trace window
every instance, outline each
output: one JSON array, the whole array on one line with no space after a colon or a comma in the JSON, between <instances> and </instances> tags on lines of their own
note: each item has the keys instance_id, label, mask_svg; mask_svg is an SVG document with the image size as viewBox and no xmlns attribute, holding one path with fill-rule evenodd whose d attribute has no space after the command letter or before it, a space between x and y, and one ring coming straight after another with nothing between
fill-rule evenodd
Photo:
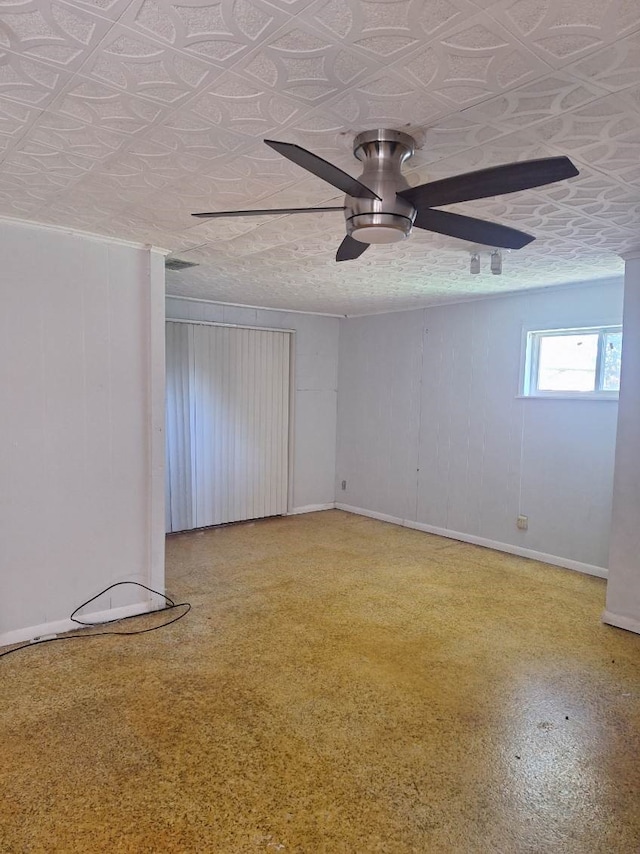
<instances>
[{"instance_id":1,"label":"window","mask_svg":"<svg viewBox=\"0 0 640 854\"><path fill-rule=\"evenodd\" d=\"M622 326L608 326L568 329L535 330L527 333L522 395L534 397L566 397L616 399L619 392L622 337Z\"/></svg>"}]
</instances>

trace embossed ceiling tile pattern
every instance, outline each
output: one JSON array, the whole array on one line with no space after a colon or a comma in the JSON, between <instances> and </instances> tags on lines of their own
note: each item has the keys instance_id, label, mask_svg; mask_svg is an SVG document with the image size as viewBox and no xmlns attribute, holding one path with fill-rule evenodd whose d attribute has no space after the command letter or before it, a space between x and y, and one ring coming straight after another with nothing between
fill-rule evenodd
<instances>
[{"instance_id":1,"label":"embossed ceiling tile pattern","mask_svg":"<svg viewBox=\"0 0 640 854\"><path fill-rule=\"evenodd\" d=\"M72 215L83 218L93 224L123 213L126 208L126 198L117 198L98 192L94 186L80 180L65 194L63 199L52 199L47 205L45 210L50 216L57 212L60 216ZM90 188L90 195L86 192Z\"/></svg>"},{"instance_id":2,"label":"embossed ceiling tile pattern","mask_svg":"<svg viewBox=\"0 0 640 854\"><path fill-rule=\"evenodd\" d=\"M441 33L478 11L466 0L440 0L436 2L426 3L421 0L353 0L319 0L310 11L309 18L316 27L342 43L359 49L364 53L389 61L416 49L424 42L435 38Z\"/></svg>"},{"instance_id":3,"label":"embossed ceiling tile pattern","mask_svg":"<svg viewBox=\"0 0 640 854\"><path fill-rule=\"evenodd\" d=\"M289 122L286 129L287 140L310 148L317 153L324 152L322 156L327 157L331 151L336 158L350 157L350 167L358 168L353 156L353 140L362 127L346 126L344 117L327 106L323 105L314 108Z\"/></svg>"},{"instance_id":4,"label":"embossed ceiling tile pattern","mask_svg":"<svg viewBox=\"0 0 640 854\"><path fill-rule=\"evenodd\" d=\"M45 108L70 79L70 75L66 72L56 69L44 64L0 49L0 97L43 109Z\"/></svg>"},{"instance_id":5,"label":"embossed ceiling tile pattern","mask_svg":"<svg viewBox=\"0 0 640 854\"><path fill-rule=\"evenodd\" d=\"M386 247L374 247L356 263L362 281L356 298L342 271L329 261L316 255L309 256L292 247L280 247L276 254L287 258L286 269L292 269L299 274L293 283L288 276L278 276L269 252L263 252L255 257L265 269L264 281L247 286L244 276L250 275L253 262L251 258L241 258L235 265L218 254L207 254L208 246L189 253L187 257L204 265L191 271L187 293L184 276L169 273L167 277L168 291L175 294L205 295L213 285L207 275L207 259L216 266L215 291L221 301L237 302L239 286L245 302L261 305L268 294L272 307L305 308L318 311L335 311L337 293L343 312L358 314L394 310L461 298L463 290L466 298L556 282L577 281L581 278L610 275L612 267L609 255L595 253L588 265L580 255L565 259L555 253L567 244L556 240L552 263L548 263L549 251L547 246L538 251L505 257L505 273L500 278L486 273L470 278L468 270L468 254L450 250L439 250L435 258L425 255L419 259L412 253L403 254ZM542 283L537 264L547 258L545 279ZM616 273L622 269L622 262L617 258ZM385 270L385 276L378 275L381 263Z\"/></svg>"},{"instance_id":6,"label":"embossed ceiling tile pattern","mask_svg":"<svg viewBox=\"0 0 640 854\"><path fill-rule=\"evenodd\" d=\"M623 265L614 253L640 245L640 5L629 0L389 0L3 0L0 31L0 212L159 245L199 261L200 266L168 278L170 290L194 296L286 308L366 313L619 273ZM342 194L263 144L264 137L296 142L357 177L362 168L352 155L353 136L371 127L397 127L415 135L418 149L406 172L411 184L522 159L568 154L582 171L578 178L530 191L457 205L453 210L516 226L537 236L535 244L505 256L503 277L468 275L469 243L418 230L406 243L371 248L361 259L342 265L333 260L346 229L342 213L200 221L191 216L192 211L342 204Z\"/></svg>"},{"instance_id":7,"label":"embossed ceiling tile pattern","mask_svg":"<svg viewBox=\"0 0 640 854\"><path fill-rule=\"evenodd\" d=\"M62 0L65 4L78 9L90 12L111 21L115 21L119 19L131 1L132 0Z\"/></svg>"},{"instance_id":8,"label":"embossed ceiling tile pattern","mask_svg":"<svg viewBox=\"0 0 640 854\"><path fill-rule=\"evenodd\" d=\"M220 73L208 64L192 58L115 24L101 45L101 50L89 59L82 69L82 74L106 84L166 105L177 105L212 80Z\"/></svg>"},{"instance_id":9,"label":"embossed ceiling tile pattern","mask_svg":"<svg viewBox=\"0 0 640 854\"><path fill-rule=\"evenodd\" d=\"M610 177L579 163L580 174L569 181L561 182L544 188L545 197L569 204L574 209L578 208L582 211L595 215L599 205L617 201L633 204L640 202L640 198L637 192L621 183L612 182Z\"/></svg>"},{"instance_id":10,"label":"embossed ceiling tile pattern","mask_svg":"<svg viewBox=\"0 0 640 854\"><path fill-rule=\"evenodd\" d=\"M640 114L640 84L619 91L618 97L627 104L631 111Z\"/></svg>"},{"instance_id":11,"label":"embossed ceiling tile pattern","mask_svg":"<svg viewBox=\"0 0 640 854\"><path fill-rule=\"evenodd\" d=\"M109 130L93 127L70 117L53 113L46 111L34 124L29 132L29 142L39 142L63 152L81 155L98 159L104 159L123 147L128 140L128 136Z\"/></svg>"},{"instance_id":12,"label":"embossed ceiling tile pattern","mask_svg":"<svg viewBox=\"0 0 640 854\"><path fill-rule=\"evenodd\" d=\"M201 169L203 162L202 158L192 154L172 151L164 145L142 137L131 142L126 152L120 155L113 161L114 165L123 163L141 173L146 173L149 179L163 178L171 182L181 180L188 176L197 172Z\"/></svg>"},{"instance_id":13,"label":"embossed ceiling tile pattern","mask_svg":"<svg viewBox=\"0 0 640 854\"><path fill-rule=\"evenodd\" d=\"M86 231L92 233L96 231L97 220L83 213L79 214L68 206L61 206L57 207L45 207L39 214L38 221L46 225L55 225L60 221L60 217L63 216L69 227L82 231Z\"/></svg>"},{"instance_id":14,"label":"embossed ceiling tile pattern","mask_svg":"<svg viewBox=\"0 0 640 854\"><path fill-rule=\"evenodd\" d=\"M233 73L226 73L205 92L190 103L190 109L211 127L222 127L229 131L246 137L262 139L294 120L301 112L301 107L296 101L270 91L265 91L261 86L248 81Z\"/></svg>"},{"instance_id":15,"label":"embossed ceiling tile pattern","mask_svg":"<svg viewBox=\"0 0 640 854\"><path fill-rule=\"evenodd\" d=\"M450 111L442 102L428 94L416 83L390 70L385 70L341 95L330 103L331 110L339 115L345 124L365 129L372 127L401 127L435 122L439 117Z\"/></svg>"},{"instance_id":16,"label":"embossed ceiling tile pattern","mask_svg":"<svg viewBox=\"0 0 640 854\"><path fill-rule=\"evenodd\" d=\"M438 159L427 165L426 170L420 170L420 174L428 174L428 180L434 180L466 172L478 170L520 160L557 156L557 152L542 144L536 136L535 128L494 137L489 144L466 149Z\"/></svg>"},{"instance_id":17,"label":"embossed ceiling tile pattern","mask_svg":"<svg viewBox=\"0 0 640 854\"><path fill-rule=\"evenodd\" d=\"M55 110L61 114L76 118L86 123L122 133L135 134L145 129L159 117L162 108L158 105L111 88L102 84L76 78L67 88L66 92L54 104Z\"/></svg>"},{"instance_id":18,"label":"embossed ceiling tile pattern","mask_svg":"<svg viewBox=\"0 0 640 854\"><path fill-rule=\"evenodd\" d=\"M448 207L447 209L457 213L493 220L519 228L531 234L538 236L546 221L547 216L558 209L557 205L551 204L548 200L530 192L519 192L496 198L471 201L458 205ZM525 250L519 250L517 254L519 258Z\"/></svg>"},{"instance_id":19,"label":"embossed ceiling tile pattern","mask_svg":"<svg viewBox=\"0 0 640 854\"><path fill-rule=\"evenodd\" d=\"M5 161L8 167L12 164L21 166L34 173L42 173L48 175L56 175L72 179L80 178L92 169L95 163L94 159L74 154L69 154L46 145L26 139ZM9 175L12 172L8 169Z\"/></svg>"},{"instance_id":20,"label":"embossed ceiling tile pattern","mask_svg":"<svg viewBox=\"0 0 640 854\"><path fill-rule=\"evenodd\" d=\"M313 213L296 215L293 229L290 218L280 217L268 218L261 221L260 225L244 236L242 243L243 255L271 249L288 243L306 245L310 240L312 250L314 241L324 253L321 260L326 263L330 261L343 237L345 232L344 219L340 212Z\"/></svg>"},{"instance_id":21,"label":"embossed ceiling tile pattern","mask_svg":"<svg viewBox=\"0 0 640 854\"><path fill-rule=\"evenodd\" d=\"M207 221L190 219L188 224L180 233L179 238L182 245L186 240L196 245L211 244L211 248L206 251L208 255L214 250L221 250L223 244L259 227L264 221L259 222L254 218L239 217L226 220L213 220ZM189 217L191 212L185 205L184 213ZM238 245L233 248L234 253L241 251L240 246Z\"/></svg>"},{"instance_id":22,"label":"embossed ceiling tile pattern","mask_svg":"<svg viewBox=\"0 0 640 854\"><path fill-rule=\"evenodd\" d=\"M326 183L309 178L288 187L278 192L268 196L268 207L303 207L326 206L339 206L344 204L344 195ZM339 211L332 215L341 224L343 216Z\"/></svg>"},{"instance_id":23,"label":"embossed ceiling tile pattern","mask_svg":"<svg viewBox=\"0 0 640 854\"><path fill-rule=\"evenodd\" d=\"M33 177L28 175L20 174L15 175L3 174L0 180L0 203L2 207L3 215L15 216L21 213L27 214L41 208L44 199L51 194L51 190L39 193L38 186L33 184Z\"/></svg>"},{"instance_id":24,"label":"embossed ceiling tile pattern","mask_svg":"<svg viewBox=\"0 0 640 854\"><path fill-rule=\"evenodd\" d=\"M138 201L117 217L117 222L120 227L124 226L128 229L135 228L136 239L140 239L140 235L145 235L145 241L154 242L156 230L165 233L170 233L176 230L183 231L189 226L189 213L182 213L172 208L168 208L162 204L162 198L156 194ZM175 243L174 237L171 244L165 248L171 249Z\"/></svg>"},{"instance_id":25,"label":"embossed ceiling tile pattern","mask_svg":"<svg viewBox=\"0 0 640 854\"><path fill-rule=\"evenodd\" d=\"M615 252L619 251L620 241L630 236L630 231L616 224L607 223L606 217L599 218L595 215L576 215L576 210L566 200L559 202L539 190L539 195L533 192L516 194L491 200L467 203L465 207L468 213L510 224L532 234L539 240L546 238L560 238L583 247L583 251L599 247Z\"/></svg>"},{"instance_id":26,"label":"embossed ceiling tile pattern","mask_svg":"<svg viewBox=\"0 0 640 854\"><path fill-rule=\"evenodd\" d=\"M502 130L482 120L480 114L473 115L471 110L466 110L461 113L451 115L437 121L436 125L426 130L423 146L417 152L408 164L407 175L423 171L423 167L429 168L429 164L463 151L483 145L503 134Z\"/></svg>"},{"instance_id":27,"label":"embossed ceiling tile pattern","mask_svg":"<svg viewBox=\"0 0 640 854\"><path fill-rule=\"evenodd\" d=\"M117 197L118 201L126 197L133 203L138 199L146 198L149 194L164 190L175 181L176 169L171 166L170 158L162 158L157 169L150 170L147 165L147 158L130 153L124 153L116 158L112 158L96 165L89 176L83 180L104 197Z\"/></svg>"},{"instance_id":28,"label":"embossed ceiling tile pattern","mask_svg":"<svg viewBox=\"0 0 640 854\"><path fill-rule=\"evenodd\" d=\"M150 170L145 160L134 154L126 153L95 166L89 178L83 179L83 183L90 181L87 185L89 192L98 192L106 196L115 196L119 199L125 197L130 198L132 202L138 197L165 187L175 179L175 171L170 168L166 169L164 174L159 170ZM169 158L163 162L166 167Z\"/></svg>"},{"instance_id":29,"label":"embossed ceiling tile pattern","mask_svg":"<svg viewBox=\"0 0 640 854\"><path fill-rule=\"evenodd\" d=\"M638 156L640 149L640 127L634 132L625 136L624 140L619 139L614 142L607 142L597 143L581 150L579 154L580 158L593 167L602 171L617 180L640 189L640 164Z\"/></svg>"},{"instance_id":30,"label":"embossed ceiling tile pattern","mask_svg":"<svg viewBox=\"0 0 640 854\"><path fill-rule=\"evenodd\" d=\"M24 196L20 197L5 190L2 184L0 184L0 203L4 212L3 216L14 218L23 219L28 218L41 208L41 203L34 200L26 200Z\"/></svg>"},{"instance_id":31,"label":"embossed ceiling tile pattern","mask_svg":"<svg viewBox=\"0 0 640 854\"><path fill-rule=\"evenodd\" d=\"M272 206L262 201L273 194L273 186L269 180L255 180L248 186L245 178L234 172L227 175L224 180L206 179L200 174L190 181L181 180L179 193L172 193L172 212L182 211L185 215L200 211L231 210L243 210L255 208L259 201L259 207L268 208ZM193 224L194 220L190 219L188 224ZM218 226L223 228L226 221Z\"/></svg>"},{"instance_id":32,"label":"embossed ceiling tile pattern","mask_svg":"<svg viewBox=\"0 0 640 854\"><path fill-rule=\"evenodd\" d=\"M289 20L290 16L259 0L222 0L218 2L207 2L203 0L182 0L178 3L167 0L134 0L120 19L121 23L169 44L174 48L207 60L224 67L234 64L247 54L256 43L272 34Z\"/></svg>"},{"instance_id":33,"label":"embossed ceiling tile pattern","mask_svg":"<svg viewBox=\"0 0 640 854\"><path fill-rule=\"evenodd\" d=\"M229 162L240 171L249 186L255 180L259 181L268 177L272 182L274 192L288 185L309 177L309 173L296 164L283 157L269 147L262 143L256 143ZM313 178L323 184L319 178Z\"/></svg>"},{"instance_id":34,"label":"embossed ceiling tile pattern","mask_svg":"<svg viewBox=\"0 0 640 854\"><path fill-rule=\"evenodd\" d=\"M623 241L621 245L620 254L624 256L624 254L638 251L639 243L638 239L635 234L634 237Z\"/></svg>"},{"instance_id":35,"label":"embossed ceiling tile pattern","mask_svg":"<svg viewBox=\"0 0 640 854\"><path fill-rule=\"evenodd\" d=\"M0 151L5 151L14 145L27 131L30 125L37 117L40 111L15 102L0 98Z\"/></svg>"},{"instance_id":36,"label":"embossed ceiling tile pattern","mask_svg":"<svg viewBox=\"0 0 640 854\"><path fill-rule=\"evenodd\" d=\"M419 49L410 59L404 60L394 66L413 79L432 96L436 96L451 108L460 109L530 81L549 72L548 65L497 22L482 14L478 14L442 37Z\"/></svg>"},{"instance_id":37,"label":"embossed ceiling tile pattern","mask_svg":"<svg viewBox=\"0 0 640 854\"><path fill-rule=\"evenodd\" d=\"M73 71L78 68L94 49L110 27L110 22L54 0L3 0L0 21L0 45L13 52Z\"/></svg>"},{"instance_id":38,"label":"embossed ceiling tile pattern","mask_svg":"<svg viewBox=\"0 0 640 854\"><path fill-rule=\"evenodd\" d=\"M379 67L379 63L353 50L332 43L331 38L324 34L317 33L297 19L292 25L278 32L273 38L266 40L244 60L234 66L234 71L253 83L275 90L301 104L316 105L324 102Z\"/></svg>"},{"instance_id":39,"label":"embossed ceiling tile pattern","mask_svg":"<svg viewBox=\"0 0 640 854\"><path fill-rule=\"evenodd\" d=\"M8 193L21 188L22 192L30 199L35 199L40 202L51 197L69 185L69 179L56 173L47 174L37 170L18 159L6 158L6 168L3 168L2 183Z\"/></svg>"},{"instance_id":40,"label":"embossed ceiling tile pattern","mask_svg":"<svg viewBox=\"0 0 640 854\"><path fill-rule=\"evenodd\" d=\"M569 113L565 113L554 118L537 124L535 130L537 137L549 145L558 149L569 150L576 156L584 149L597 143L610 147L619 141L632 137L638 130L640 115L629 109L628 102L616 95L607 95Z\"/></svg>"},{"instance_id":41,"label":"embossed ceiling tile pattern","mask_svg":"<svg viewBox=\"0 0 640 854\"><path fill-rule=\"evenodd\" d=\"M614 92L624 88L636 85L640 76L640 34L636 33L623 39L618 40L614 46L610 46L595 52L588 57L569 66L567 70L572 74L577 77L597 85L609 91Z\"/></svg>"},{"instance_id":42,"label":"embossed ceiling tile pattern","mask_svg":"<svg viewBox=\"0 0 640 854\"><path fill-rule=\"evenodd\" d=\"M246 139L236 134L214 127L193 113L189 108L173 115L169 120L148 132L145 137L146 142L157 145L176 153L194 155L205 161L229 157L247 144Z\"/></svg>"},{"instance_id":43,"label":"embossed ceiling tile pattern","mask_svg":"<svg viewBox=\"0 0 640 854\"><path fill-rule=\"evenodd\" d=\"M608 177L582 165L580 175L573 179L545 189L545 197L558 204L567 206L574 212L578 210L606 226L615 225L628 230L637 231L637 225L640 212L640 196L626 185L612 183Z\"/></svg>"},{"instance_id":44,"label":"embossed ceiling tile pattern","mask_svg":"<svg viewBox=\"0 0 640 854\"><path fill-rule=\"evenodd\" d=\"M137 212L133 215L126 213L120 216L119 222L124 223L132 236L131 239L143 242L150 242L154 245L160 248L169 249L175 244L175 239L172 235L172 230L167 230L163 227L162 223L155 219L148 221L140 220ZM109 219L99 226L101 231L107 231L110 226ZM171 246L167 245L170 240Z\"/></svg>"},{"instance_id":45,"label":"embossed ceiling tile pattern","mask_svg":"<svg viewBox=\"0 0 640 854\"><path fill-rule=\"evenodd\" d=\"M578 0L503 0L490 8L490 13L501 20L510 30L543 58L555 67L560 67L613 41L620 36L640 28L640 7L635 2L601 2Z\"/></svg>"},{"instance_id":46,"label":"embossed ceiling tile pattern","mask_svg":"<svg viewBox=\"0 0 640 854\"><path fill-rule=\"evenodd\" d=\"M548 119L552 116L563 115L603 96L607 91L587 81L577 80L566 72L560 71L551 74L465 110L461 116L477 123L501 128L501 132L510 132L519 127L525 127Z\"/></svg>"}]
</instances>

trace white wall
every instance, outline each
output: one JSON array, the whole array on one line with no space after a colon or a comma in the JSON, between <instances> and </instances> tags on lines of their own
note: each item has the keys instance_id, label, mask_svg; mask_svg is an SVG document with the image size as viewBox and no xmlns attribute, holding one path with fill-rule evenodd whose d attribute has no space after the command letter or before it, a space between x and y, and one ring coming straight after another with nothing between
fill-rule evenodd
<instances>
[{"instance_id":1,"label":"white wall","mask_svg":"<svg viewBox=\"0 0 640 854\"><path fill-rule=\"evenodd\" d=\"M168 297L166 303L166 317L172 319L218 322L269 328L296 330L295 339L294 444L292 507L294 511L333 503L335 499L335 466L339 318L262 309L255 309Z\"/></svg>"},{"instance_id":2,"label":"white wall","mask_svg":"<svg viewBox=\"0 0 640 854\"><path fill-rule=\"evenodd\" d=\"M55 230L0 221L0 255L2 259L0 330L0 602L0 643L9 643L70 627L67 619L74 607L116 581L135 580L162 590L164 579L163 493L164 259L156 253ZM150 607L147 594L116 592L87 610L98 611L139 603L139 611Z\"/></svg>"},{"instance_id":3,"label":"white wall","mask_svg":"<svg viewBox=\"0 0 640 854\"><path fill-rule=\"evenodd\" d=\"M601 568L607 567L617 409L616 402L517 398L523 325L540 328L622 322L622 283L611 283L533 292L517 296L474 301L409 312L341 320L336 489L338 503L473 538ZM519 531L514 523L519 512L529 517L529 531Z\"/></svg>"},{"instance_id":4,"label":"white wall","mask_svg":"<svg viewBox=\"0 0 640 854\"><path fill-rule=\"evenodd\" d=\"M623 354L615 467L611 541L605 622L640 633L640 256L636 255L626 261L625 274Z\"/></svg>"}]
</instances>

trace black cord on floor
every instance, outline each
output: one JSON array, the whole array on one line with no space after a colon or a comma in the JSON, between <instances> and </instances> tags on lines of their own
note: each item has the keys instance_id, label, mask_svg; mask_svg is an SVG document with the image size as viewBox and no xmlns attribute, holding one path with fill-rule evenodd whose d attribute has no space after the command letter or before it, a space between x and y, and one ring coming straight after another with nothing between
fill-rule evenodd
<instances>
[{"instance_id":1,"label":"black cord on floor","mask_svg":"<svg viewBox=\"0 0 640 854\"><path fill-rule=\"evenodd\" d=\"M182 619L191 609L191 604L187 602L175 603L170 597L138 582L126 581L115 583L106 588L98 594L77 607L69 617L72 621L83 627L98 627L128 620L153 613L171 612L181 608L186 608L183 612L160 624L143 629L127 631L117 631L111 630L81 634L69 635L62 637L54 637L25 643L12 649L0 653L0 658L29 647L60 641L91 638L106 635L135 635L147 633L165 627ZM87 622L77 619L75 615L83 608L111 590L122 585L135 585L163 598L167 603L165 607L155 612L148 612L96 623Z\"/></svg>"}]
</instances>

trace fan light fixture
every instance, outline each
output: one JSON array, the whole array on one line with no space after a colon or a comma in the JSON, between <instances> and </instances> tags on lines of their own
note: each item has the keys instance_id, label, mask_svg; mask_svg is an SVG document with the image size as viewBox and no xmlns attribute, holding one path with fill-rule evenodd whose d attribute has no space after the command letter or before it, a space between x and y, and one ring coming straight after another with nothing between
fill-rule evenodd
<instances>
[{"instance_id":1,"label":"fan light fixture","mask_svg":"<svg viewBox=\"0 0 640 854\"><path fill-rule=\"evenodd\" d=\"M410 232L411 226L410 221L407 229L393 225L358 225L357 222L358 217L354 217L355 223L352 220L352 229L349 235L354 239L367 244L388 244L398 242L406 238Z\"/></svg>"},{"instance_id":2,"label":"fan light fixture","mask_svg":"<svg viewBox=\"0 0 640 854\"><path fill-rule=\"evenodd\" d=\"M502 255L499 249L495 249L491 252L490 259L490 265L491 273L495 275L502 275Z\"/></svg>"},{"instance_id":3,"label":"fan light fixture","mask_svg":"<svg viewBox=\"0 0 640 854\"><path fill-rule=\"evenodd\" d=\"M416 140L402 131L378 128L359 134L354 141L354 155L363 165L362 174L356 179L338 167L294 143L264 140L270 148L345 194L344 204L311 208L290 208L200 212L192 215L204 218L258 216L276 216L340 211L344 214L347 233L337 251L336 260L340 262L359 258L371 244L388 244L402 241L416 228L481 245L518 249L530 243L535 237L510 227L438 209L447 205L525 190L573 177L579 172L568 158L560 156L512 163L433 181L411 187L402 173L402 164L414 154ZM501 273L501 258L492 256L492 273Z\"/></svg>"},{"instance_id":4,"label":"fan light fixture","mask_svg":"<svg viewBox=\"0 0 640 854\"><path fill-rule=\"evenodd\" d=\"M470 274L479 274L481 266L480 253L472 253L470 259Z\"/></svg>"}]
</instances>

